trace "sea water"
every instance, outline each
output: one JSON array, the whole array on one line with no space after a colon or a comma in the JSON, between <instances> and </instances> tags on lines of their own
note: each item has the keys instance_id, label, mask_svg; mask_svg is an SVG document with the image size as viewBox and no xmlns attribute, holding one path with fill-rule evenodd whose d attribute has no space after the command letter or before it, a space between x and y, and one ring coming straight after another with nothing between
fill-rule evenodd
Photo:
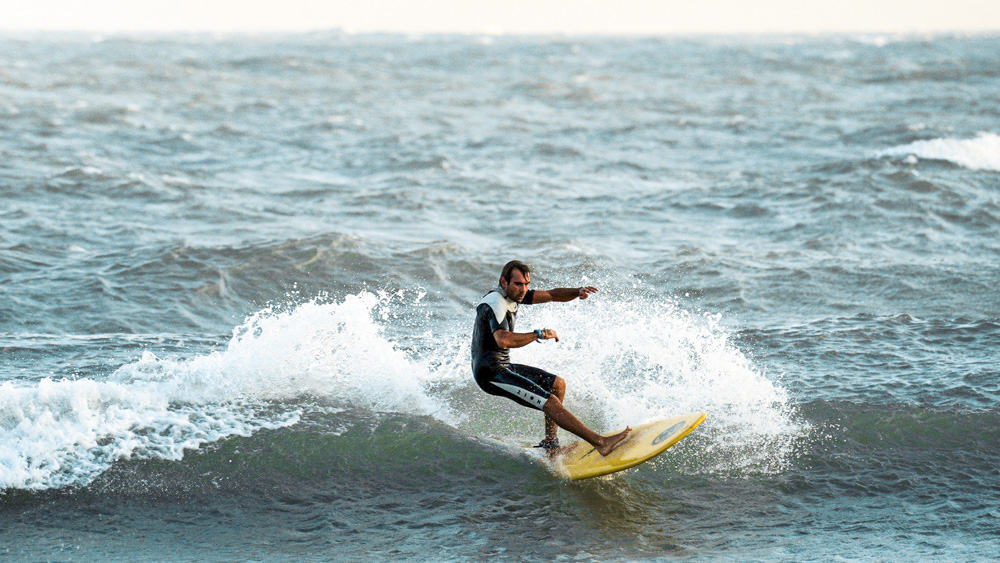
<instances>
[{"instance_id":1,"label":"sea water","mask_svg":"<svg viewBox=\"0 0 1000 563\"><path fill-rule=\"evenodd\" d=\"M335 32L297 35L9 35L0 39L0 553L15 560L702 559L996 559L1000 554L1000 292L1000 40L990 36L763 36L635 38L352 35ZM541 414L482 393L471 378L469 351L473 306L513 257L533 263L535 288L593 285L601 290L587 300L522 308L519 327L557 329L560 339L513 350L513 359L559 373L568 383L566 406L601 432L685 412L705 411L707 421L663 457L624 473L581 482L563 482L530 457L490 446L489 437L530 444L542 436Z\"/></svg>"}]
</instances>

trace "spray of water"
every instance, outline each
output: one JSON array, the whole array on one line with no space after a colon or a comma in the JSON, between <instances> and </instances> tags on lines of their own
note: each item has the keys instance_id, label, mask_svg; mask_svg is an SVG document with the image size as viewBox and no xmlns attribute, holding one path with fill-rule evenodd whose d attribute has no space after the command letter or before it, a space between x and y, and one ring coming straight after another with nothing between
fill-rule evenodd
<instances>
[{"instance_id":1,"label":"spray of water","mask_svg":"<svg viewBox=\"0 0 1000 563\"><path fill-rule=\"evenodd\" d=\"M523 307L518 321L526 326L555 328L560 334L560 342L547 341L515 352L515 360L543 367L566 378L571 393L566 400L567 406L602 422L609 429L688 412L705 411L709 417L694 436L699 445L700 470L728 473L780 471L793 457L796 446L809 430L797 417L785 390L767 377L733 343L717 315L693 313L682 308L675 299L632 293L613 294L558 306Z\"/></svg>"}]
</instances>

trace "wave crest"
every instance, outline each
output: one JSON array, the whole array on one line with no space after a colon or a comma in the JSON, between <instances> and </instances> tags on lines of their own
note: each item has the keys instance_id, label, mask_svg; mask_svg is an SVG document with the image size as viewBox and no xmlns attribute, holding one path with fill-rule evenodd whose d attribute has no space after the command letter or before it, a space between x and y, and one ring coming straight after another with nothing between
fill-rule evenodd
<instances>
[{"instance_id":1,"label":"wave crest","mask_svg":"<svg viewBox=\"0 0 1000 563\"><path fill-rule=\"evenodd\" d=\"M984 132L971 139L961 139L945 138L917 141L909 144L888 149L879 153L879 156L901 157L909 157L928 160L943 160L971 170L1000 171L1000 135Z\"/></svg>"}]
</instances>

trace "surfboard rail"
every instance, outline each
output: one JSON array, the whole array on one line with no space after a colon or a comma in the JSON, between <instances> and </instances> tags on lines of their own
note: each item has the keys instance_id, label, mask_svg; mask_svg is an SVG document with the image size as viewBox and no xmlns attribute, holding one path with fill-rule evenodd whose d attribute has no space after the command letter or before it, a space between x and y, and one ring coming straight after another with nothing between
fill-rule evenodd
<instances>
[{"instance_id":1,"label":"surfboard rail","mask_svg":"<svg viewBox=\"0 0 1000 563\"><path fill-rule=\"evenodd\" d=\"M661 454L685 437L706 419L707 414L703 412L696 412L669 418L659 419L634 427L627 438L607 456L602 456L588 443L581 441L568 445L549 462L560 476L573 480L586 479L625 470L645 462Z\"/></svg>"}]
</instances>

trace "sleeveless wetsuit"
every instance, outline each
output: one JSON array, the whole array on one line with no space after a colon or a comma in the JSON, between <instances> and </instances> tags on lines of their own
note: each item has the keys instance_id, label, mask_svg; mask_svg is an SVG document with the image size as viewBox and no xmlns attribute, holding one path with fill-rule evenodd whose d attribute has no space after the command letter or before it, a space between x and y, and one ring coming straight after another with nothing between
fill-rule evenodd
<instances>
[{"instance_id":1,"label":"sleeveless wetsuit","mask_svg":"<svg viewBox=\"0 0 1000 563\"><path fill-rule=\"evenodd\" d=\"M510 363L508 349L499 347L493 335L495 330L502 329L514 332L518 303L507 299L502 288L498 286L485 295L477 305L472 342L472 369L477 384L487 393L508 398L525 406L540 410L550 396L556 376L543 370L529 366ZM528 290L522 304L533 304L534 290Z\"/></svg>"}]
</instances>

